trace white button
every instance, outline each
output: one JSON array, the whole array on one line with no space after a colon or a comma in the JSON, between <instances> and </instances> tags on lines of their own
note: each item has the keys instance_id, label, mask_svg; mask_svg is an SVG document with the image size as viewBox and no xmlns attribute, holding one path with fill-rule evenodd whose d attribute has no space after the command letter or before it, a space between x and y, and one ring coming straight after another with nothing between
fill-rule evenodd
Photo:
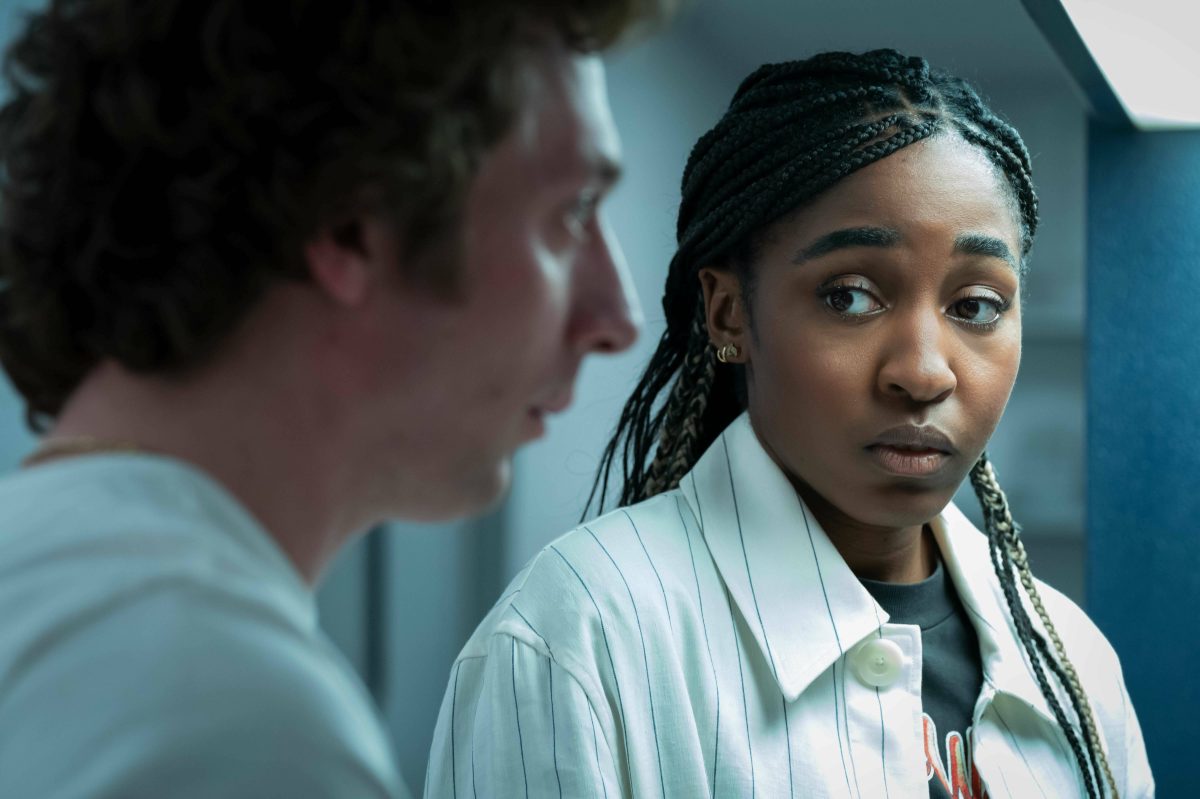
<instances>
[{"instance_id":1,"label":"white button","mask_svg":"<svg viewBox=\"0 0 1200 799\"><path fill-rule=\"evenodd\" d=\"M904 664L904 655L899 645L890 640L877 638L869 641L858 648L851 657L857 676L867 685L878 688L886 688L895 682L900 675Z\"/></svg>"}]
</instances>

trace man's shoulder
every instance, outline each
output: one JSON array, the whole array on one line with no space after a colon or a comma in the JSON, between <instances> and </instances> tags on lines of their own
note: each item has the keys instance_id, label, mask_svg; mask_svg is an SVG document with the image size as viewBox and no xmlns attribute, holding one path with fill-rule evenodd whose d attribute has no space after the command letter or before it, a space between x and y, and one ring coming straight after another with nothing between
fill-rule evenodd
<instances>
[{"instance_id":1,"label":"man's shoulder","mask_svg":"<svg viewBox=\"0 0 1200 799\"><path fill-rule=\"evenodd\" d=\"M102 780L135 780L129 786L156 785L172 773L223 764L231 779L266 780L272 770L324 764L332 774L380 775L381 782L395 781L385 738L363 687L321 634L302 625L272 602L187 573L176 573L158 583L143 583L137 592L123 597L111 591L91 614L73 613L25 640L22 650L8 653L9 667L0 674L0 751L0 773L7 771L1 761L28 749L24 756L35 761L48 755L46 747L15 733L33 724L58 726L54 754L111 775Z\"/></svg>"},{"instance_id":2,"label":"man's shoulder","mask_svg":"<svg viewBox=\"0 0 1200 799\"><path fill-rule=\"evenodd\" d=\"M34 564L65 563L84 556L100 566L150 564L150 569L178 556L193 558L203 549L211 556L248 554L262 559L261 546L254 547L266 534L227 491L197 469L181 461L163 457L128 454L109 454L51 463L0 477L0 570L17 563L24 571Z\"/></svg>"},{"instance_id":3,"label":"man's shoulder","mask_svg":"<svg viewBox=\"0 0 1200 799\"><path fill-rule=\"evenodd\" d=\"M62 649L74 651L117 640L129 647L129 657L165 658L177 651L172 646L228 635L235 630L256 629L302 635L316 626L311 597L221 542L206 540L205 530L184 533L138 522L123 525L110 519L92 523L82 514L76 527L59 522L45 526L34 524L6 527L0 545L0 606L21 607L20 614L10 614L0 631L0 692L27 660L47 657ZM259 645L272 637L267 635L255 639ZM98 637L102 630L110 639Z\"/></svg>"},{"instance_id":4,"label":"man's shoulder","mask_svg":"<svg viewBox=\"0 0 1200 799\"><path fill-rule=\"evenodd\" d=\"M0 692L13 675L14 661L23 652L47 655L62 647L78 645L77 638L100 626L115 631L114 640L125 640L124 631L145 630L142 641L154 630L160 638L207 621L212 630L250 625L311 630L316 626L311 595L264 534L257 534L225 500L185 467L160 460L136 459L114 463L98 460L24 472L0 479L0 606L22 607L0 627ZM201 639L203 630L191 629Z\"/></svg>"},{"instance_id":5,"label":"man's shoulder","mask_svg":"<svg viewBox=\"0 0 1200 799\"><path fill-rule=\"evenodd\" d=\"M312 596L225 499L184 466L145 459L95 460L23 471L0 482L0 607L12 609L0 629L0 795L62 795L61 763L69 762L89 795L178 795L171 775L194 775L209 795L341 795L364 780L386 786L396 782L384 734L362 684L319 631ZM315 788L326 779L315 772L329 775L331 790L287 792L289 776L309 773Z\"/></svg>"},{"instance_id":6,"label":"man's shoulder","mask_svg":"<svg viewBox=\"0 0 1200 799\"><path fill-rule=\"evenodd\" d=\"M213 697L216 702L235 701L234 694L260 695L268 682L319 683L319 673L334 664L316 629L303 623L303 618L265 592L258 594L229 583L205 578L203 571L174 563L156 572L140 569L135 574L117 569L117 576L132 578L127 590L118 587L110 574L100 574L89 584L42 586L42 591L26 590L24 612L0 639L0 693L9 698L44 673L68 669L132 689L143 683L145 689L130 701L173 702L224 683L229 690ZM97 693L81 685L81 694Z\"/></svg>"}]
</instances>

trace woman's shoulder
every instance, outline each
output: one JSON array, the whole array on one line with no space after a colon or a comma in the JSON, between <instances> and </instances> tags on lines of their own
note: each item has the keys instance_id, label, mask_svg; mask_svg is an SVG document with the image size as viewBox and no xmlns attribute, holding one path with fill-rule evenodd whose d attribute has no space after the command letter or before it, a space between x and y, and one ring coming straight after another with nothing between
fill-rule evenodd
<instances>
[{"instance_id":1,"label":"woman's shoulder","mask_svg":"<svg viewBox=\"0 0 1200 799\"><path fill-rule=\"evenodd\" d=\"M1063 643L1066 652L1085 683L1092 682L1103 683L1110 687L1114 679L1123 687L1119 657L1102 630L1076 602L1051 585L1035 578L1035 583L1047 613Z\"/></svg>"},{"instance_id":2,"label":"woman's shoulder","mask_svg":"<svg viewBox=\"0 0 1200 799\"><path fill-rule=\"evenodd\" d=\"M1125 691L1117 654L1100 628L1073 599L1031 573L1029 578L1042 607L1053 626L1085 689L1106 708L1096 708L1103 715L1107 709L1116 717L1124 712ZM956 582L960 595L983 616L991 633L1008 639L1015 644L1005 592L990 556L990 543L986 535L975 527L958 509L951 506L944 511L944 543L958 575ZM1014 572L1013 579L1034 625L1054 648L1049 632L1039 616L1037 605L1020 575Z\"/></svg>"},{"instance_id":3,"label":"woman's shoulder","mask_svg":"<svg viewBox=\"0 0 1200 799\"><path fill-rule=\"evenodd\" d=\"M545 548L539 559L548 554L570 554L589 559L598 555L605 559L621 560L644 555L649 543L660 549L665 541L682 536L688 526L695 527L695 521L690 507L679 490L671 490L632 505L618 508L581 524L554 541Z\"/></svg>"},{"instance_id":4,"label":"woman's shoulder","mask_svg":"<svg viewBox=\"0 0 1200 799\"><path fill-rule=\"evenodd\" d=\"M654 613L656 604L646 597L660 595L681 566L690 562L689 545L694 550L700 535L691 510L679 491L669 491L628 507L621 507L580 525L546 546L532 562L522 590L536 590L540 596L547 587L556 592L567 590L593 613L629 612L631 603L638 605L638 612Z\"/></svg>"},{"instance_id":5,"label":"woman's shoulder","mask_svg":"<svg viewBox=\"0 0 1200 799\"><path fill-rule=\"evenodd\" d=\"M638 628L669 628L672 611L694 591L693 561L708 558L693 514L680 493L672 490L631 506L619 508L576 527L544 547L513 580L467 646L482 655L492 635L514 636L557 660L574 652L593 651L606 641L613 646L627 637L636 637Z\"/></svg>"}]
</instances>

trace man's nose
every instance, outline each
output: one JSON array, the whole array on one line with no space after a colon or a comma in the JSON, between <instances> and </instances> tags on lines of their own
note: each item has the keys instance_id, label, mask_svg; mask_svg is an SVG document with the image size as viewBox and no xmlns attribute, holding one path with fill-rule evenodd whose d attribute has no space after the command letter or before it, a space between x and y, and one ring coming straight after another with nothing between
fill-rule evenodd
<instances>
[{"instance_id":1,"label":"man's nose","mask_svg":"<svg viewBox=\"0 0 1200 799\"><path fill-rule=\"evenodd\" d=\"M644 321L640 304L619 242L605 219L601 218L597 223L599 235L594 239L584 262L579 265L580 282L576 289L572 325L572 337L583 353L591 352L616 353L628 349L636 340Z\"/></svg>"}]
</instances>

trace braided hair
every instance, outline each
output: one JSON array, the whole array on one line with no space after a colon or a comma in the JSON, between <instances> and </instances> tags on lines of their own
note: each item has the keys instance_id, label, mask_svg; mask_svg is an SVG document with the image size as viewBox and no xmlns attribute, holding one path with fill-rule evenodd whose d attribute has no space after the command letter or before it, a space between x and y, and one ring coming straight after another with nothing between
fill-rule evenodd
<instances>
[{"instance_id":1,"label":"braided hair","mask_svg":"<svg viewBox=\"0 0 1200 799\"><path fill-rule=\"evenodd\" d=\"M765 229L852 173L903 148L939 134L954 134L983 151L1002 175L1019 225L1023 265L1039 220L1028 152L1017 132L990 110L968 83L891 49L860 54L828 52L803 60L762 66L742 82L723 117L696 143L685 166L677 228L678 249L670 264L663 304L667 324L653 356L623 410L614 433L604 452L584 516L595 502L603 510L614 464L624 468L620 504L628 505L675 488L712 442L744 409L737 371L719 366L709 340L697 270L705 265L725 264L736 271L749 297L754 257ZM983 509L990 554L1020 641L1036 680L1073 753L1089 798L1118 795L1089 702L1033 580L1019 532L985 453L970 471L970 478ZM1035 627L1020 593L1018 581L1043 628Z\"/></svg>"}]
</instances>

